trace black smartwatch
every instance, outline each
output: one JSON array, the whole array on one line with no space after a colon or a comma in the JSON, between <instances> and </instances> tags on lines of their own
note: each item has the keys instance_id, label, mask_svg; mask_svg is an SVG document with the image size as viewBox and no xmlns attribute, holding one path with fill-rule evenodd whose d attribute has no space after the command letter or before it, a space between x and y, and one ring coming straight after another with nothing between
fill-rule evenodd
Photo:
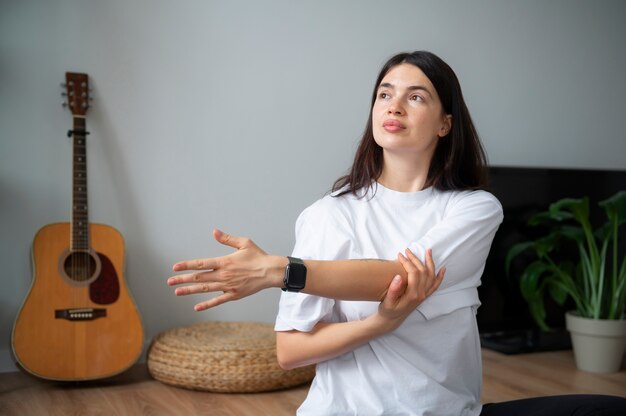
<instances>
[{"instance_id":1,"label":"black smartwatch","mask_svg":"<svg viewBox=\"0 0 626 416\"><path fill-rule=\"evenodd\" d=\"M285 269L285 273L283 282L284 284L283 291L298 292L304 289L306 282L306 278L307 270L305 265L302 259L287 256L289 263Z\"/></svg>"}]
</instances>

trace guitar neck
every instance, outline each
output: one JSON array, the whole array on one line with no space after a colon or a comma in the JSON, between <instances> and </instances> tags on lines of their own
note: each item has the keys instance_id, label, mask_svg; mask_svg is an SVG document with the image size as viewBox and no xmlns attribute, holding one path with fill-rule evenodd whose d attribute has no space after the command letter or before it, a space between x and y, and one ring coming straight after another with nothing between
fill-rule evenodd
<instances>
[{"instance_id":1,"label":"guitar neck","mask_svg":"<svg viewBox=\"0 0 626 416\"><path fill-rule=\"evenodd\" d=\"M87 182L87 163L86 140L87 133L86 128L86 121L85 117L79 116L74 116L72 135L73 137L73 177L72 206L71 237L71 251L85 251L89 249L88 203Z\"/></svg>"},{"instance_id":2,"label":"guitar neck","mask_svg":"<svg viewBox=\"0 0 626 416\"><path fill-rule=\"evenodd\" d=\"M87 168L86 137L88 133L86 129L86 113L89 107L89 96L88 75L84 73L76 73L66 72L66 90L67 104L73 116L73 128L67 135L73 138L73 176L72 207L71 236L70 247L72 251L86 251L90 248L88 214L87 187Z\"/></svg>"}]
</instances>

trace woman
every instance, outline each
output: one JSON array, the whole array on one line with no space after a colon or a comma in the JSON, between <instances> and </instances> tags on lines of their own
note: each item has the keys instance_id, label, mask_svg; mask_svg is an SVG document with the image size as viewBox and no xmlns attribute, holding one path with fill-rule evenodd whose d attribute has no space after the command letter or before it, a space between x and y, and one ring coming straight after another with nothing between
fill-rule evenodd
<instances>
[{"instance_id":1,"label":"woman","mask_svg":"<svg viewBox=\"0 0 626 416\"><path fill-rule=\"evenodd\" d=\"M481 353L475 314L479 304L477 289L493 237L502 219L502 209L495 197L484 191L486 158L462 95L458 80L448 65L432 53L422 51L395 55L383 66L375 85L369 119L350 172L335 183L333 193L312 204L297 218L294 259L267 255L250 240L233 237L218 231L213 234L219 242L239 249L229 256L176 263L174 271L194 270L198 271L169 278L169 285L190 284L176 289L176 295L223 291L221 295L195 306L200 311L272 286L289 289L282 295L276 324L278 361L285 369L316 363L316 376L298 415L338 414L481 415ZM498 404L489 406L492 415ZM396 252L405 248L405 256Z\"/></svg>"}]
</instances>

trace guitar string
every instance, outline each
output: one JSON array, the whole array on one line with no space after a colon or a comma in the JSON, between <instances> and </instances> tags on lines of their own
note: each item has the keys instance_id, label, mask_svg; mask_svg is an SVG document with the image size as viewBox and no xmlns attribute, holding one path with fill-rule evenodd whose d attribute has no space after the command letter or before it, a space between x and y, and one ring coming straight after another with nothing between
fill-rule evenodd
<instances>
[{"instance_id":1,"label":"guitar string","mask_svg":"<svg viewBox=\"0 0 626 416\"><path fill-rule=\"evenodd\" d=\"M88 281L91 276L91 260L89 251L87 238L88 234L85 229L86 200L84 201L86 193L83 182L87 181L84 172L86 165L86 157L85 136L82 134L85 127L81 126L73 131L75 172L74 175L74 194L76 197L74 201L74 211L72 229L72 236L74 242L71 255L71 277L79 286ZM75 291L74 300L74 307L82 307L87 304L86 293L82 295L82 291Z\"/></svg>"},{"instance_id":2,"label":"guitar string","mask_svg":"<svg viewBox=\"0 0 626 416\"><path fill-rule=\"evenodd\" d=\"M82 293L90 276L89 229L89 224L86 220L87 211L86 162L86 128L84 115L76 114L69 97L79 97L74 87L78 82L74 83L66 73L67 93L68 101L73 117L73 130L67 134L72 137L72 154L73 164L72 187L72 220L70 224L70 231L71 237L69 254L71 258L69 264L69 274L73 284L78 286L72 293L73 302L71 308L76 309L88 307L89 287ZM78 329L75 325L71 325L72 338L77 342ZM86 80L79 85L86 87ZM72 319L71 314L68 318Z\"/></svg>"}]
</instances>

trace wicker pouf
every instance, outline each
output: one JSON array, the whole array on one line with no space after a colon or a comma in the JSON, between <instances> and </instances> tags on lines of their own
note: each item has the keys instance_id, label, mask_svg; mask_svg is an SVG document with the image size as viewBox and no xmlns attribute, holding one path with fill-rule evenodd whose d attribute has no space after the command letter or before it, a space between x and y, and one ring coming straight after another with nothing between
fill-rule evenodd
<instances>
[{"instance_id":1,"label":"wicker pouf","mask_svg":"<svg viewBox=\"0 0 626 416\"><path fill-rule=\"evenodd\" d=\"M147 361L150 374L156 379L164 383L189 389L225 393L245 393L269 391L291 387L310 381L314 375L314 365L286 371L280 368L277 362L275 334L271 325L261 323L239 322L203 322L186 327L170 329L156 336L150 348Z\"/></svg>"}]
</instances>

